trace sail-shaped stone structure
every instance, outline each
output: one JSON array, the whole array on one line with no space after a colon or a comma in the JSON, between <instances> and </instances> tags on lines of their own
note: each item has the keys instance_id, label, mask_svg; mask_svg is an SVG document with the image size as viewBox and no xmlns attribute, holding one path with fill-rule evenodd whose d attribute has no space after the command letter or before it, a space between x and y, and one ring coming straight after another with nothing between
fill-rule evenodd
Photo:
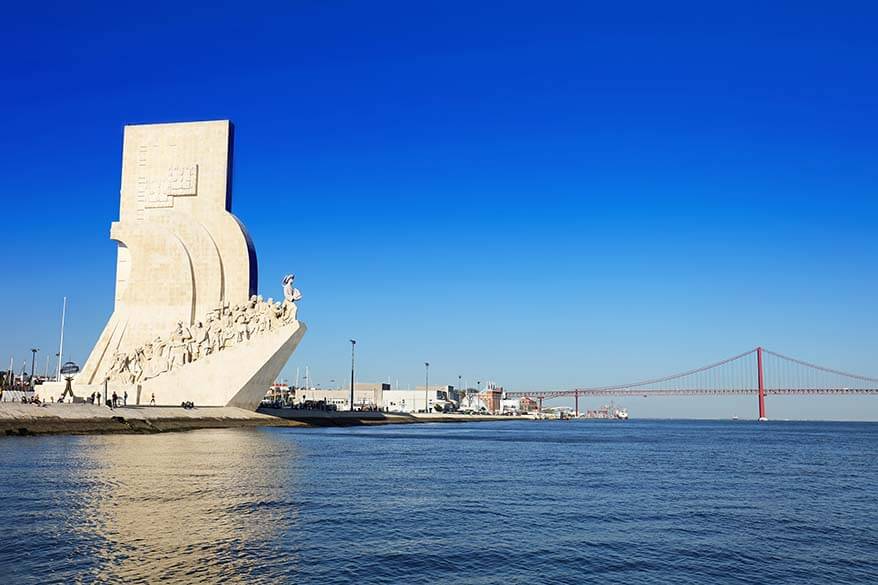
<instances>
[{"instance_id":1,"label":"sail-shaped stone structure","mask_svg":"<svg viewBox=\"0 0 878 585\"><path fill-rule=\"evenodd\" d=\"M234 128L229 120L125 126L119 220L111 224L110 237L118 243L114 310L76 380L74 387L93 387L109 381L110 389L127 392L134 403L178 404L189 401L199 405L237 406L255 409L303 336L306 327L295 318L295 304L270 304L257 297L257 260L254 246L243 224L231 213Z\"/></svg>"}]
</instances>

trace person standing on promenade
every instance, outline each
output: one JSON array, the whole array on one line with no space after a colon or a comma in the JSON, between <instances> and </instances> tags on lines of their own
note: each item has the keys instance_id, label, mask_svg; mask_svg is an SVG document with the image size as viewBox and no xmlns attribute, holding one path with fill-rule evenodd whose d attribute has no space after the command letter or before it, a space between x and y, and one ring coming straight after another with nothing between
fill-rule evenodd
<instances>
[{"instance_id":1,"label":"person standing on promenade","mask_svg":"<svg viewBox=\"0 0 878 585\"><path fill-rule=\"evenodd\" d=\"M118 397L117 393L115 391L112 393L111 408L116 408Z\"/></svg>"},{"instance_id":2,"label":"person standing on promenade","mask_svg":"<svg viewBox=\"0 0 878 585\"><path fill-rule=\"evenodd\" d=\"M150 406L155 406L155 400L154 393L151 394Z\"/></svg>"},{"instance_id":3,"label":"person standing on promenade","mask_svg":"<svg viewBox=\"0 0 878 585\"><path fill-rule=\"evenodd\" d=\"M127 406L127 396L128 398L127 390L125 390L123 394L123 406Z\"/></svg>"}]
</instances>

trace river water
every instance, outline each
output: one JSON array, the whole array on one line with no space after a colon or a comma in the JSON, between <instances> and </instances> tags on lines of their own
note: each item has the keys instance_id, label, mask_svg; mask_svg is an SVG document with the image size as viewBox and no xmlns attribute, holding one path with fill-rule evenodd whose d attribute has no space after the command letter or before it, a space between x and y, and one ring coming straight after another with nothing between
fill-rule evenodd
<instances>
[{"instance_id":1,"label":"river water","mask_svg":"<svg viewBox=\"0 0 878 585\"><path fill-rule=\"evenodd\" d=\"M0 583L126 582L131 583L598 583L603 584L878 583L878 423L771 423L684 421L572 422L509 422L497 423L433 424L363 428L210 430L152 435L19 437L0 439Z\"/></svg>"}]
</instances>

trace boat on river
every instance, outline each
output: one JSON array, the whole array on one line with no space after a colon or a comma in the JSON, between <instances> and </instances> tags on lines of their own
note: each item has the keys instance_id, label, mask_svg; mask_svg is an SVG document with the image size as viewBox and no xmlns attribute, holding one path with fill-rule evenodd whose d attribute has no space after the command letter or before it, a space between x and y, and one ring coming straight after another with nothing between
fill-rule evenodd
<instances>
[{"instance_id":1,"label":"boat on river","mask_svg":"<svg viewBox=\"0 0 878 585\"><path fill-rule=\"evenodd\" d=\"M587 410L578 417L581 419L614 420L628 420L629 416L627 409L615 406L611 401L610 403L594 410Z\"/></svg>"}]
</instances>

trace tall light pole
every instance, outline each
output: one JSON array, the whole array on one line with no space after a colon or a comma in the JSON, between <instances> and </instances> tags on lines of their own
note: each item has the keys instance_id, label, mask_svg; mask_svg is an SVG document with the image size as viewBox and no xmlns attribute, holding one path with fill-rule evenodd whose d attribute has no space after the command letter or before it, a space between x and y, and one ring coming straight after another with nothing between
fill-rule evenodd
<instances>
[{"instance_id":1,"label":"tall light pole","mask_svg":"<svg viewBox=\"0 0 878 585\"><path fill-rule=\"evenodd\" d=\"M67 297L65 296L63 300L62 311L61 325L60 340L58 356L57 370L56 381L61 381L61 362L63 354L64 330L67 306Z\"/></svg>"},{"instance_id":2,"label":"tall light pole","mask_svg":"<svg viewBox=\"0 0 878 585\"><path fill-rule=\"evenodd\" d=\"M425 413L429 413L429 366L430 366L429 362L425 362Z\"/></svg>"},{"instance_id":3,"label":"tall light pole","mask_svg":"<svg viewBox=\"0 0 878 585\"><path fill-rule=\"evenodd\" d=\"M354 409L354 398L355 376L355 350L356 340L350 339L351 346L352 350L351 372L350 393L350 410L353 411Z\"/></svg>"},{"instance_id":4,"label":"tall light pole","mask_svg":"<svg viewBox=\"0 0 878 585\"><path fill-rule=\"evenodd\" d=\"M35 375L35 358L36 354L39 350L39 348L31 348L32 354L32 361L31 376L30 383L31 387L34 387L35 379L34 381Z\"/></svg>"}]
</instances>

